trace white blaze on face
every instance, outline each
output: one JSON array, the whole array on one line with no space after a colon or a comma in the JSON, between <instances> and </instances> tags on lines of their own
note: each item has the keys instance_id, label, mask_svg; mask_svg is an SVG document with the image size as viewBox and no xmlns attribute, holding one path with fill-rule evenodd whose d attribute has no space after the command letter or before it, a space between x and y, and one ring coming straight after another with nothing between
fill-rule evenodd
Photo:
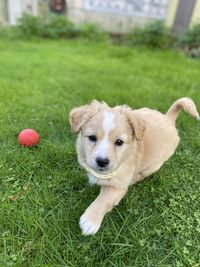
<instances>
[{"instance_id":1,"label":"white blaze on face","mask_svg":"<svg viewBox=\"0 0 200 267\"><path fill-rule=\"evenodd\" d=\"M107 158L108 156L108 152L110 144L111 145L109 141L109 135L110 131L114 129L115 128L114 117L115 119L115 114L111 112L105 112L104 115L103 122L103 126L102 124L104 134L103 138L99 143L95 152L96 157Z\"/></svg>"}]
</instances>

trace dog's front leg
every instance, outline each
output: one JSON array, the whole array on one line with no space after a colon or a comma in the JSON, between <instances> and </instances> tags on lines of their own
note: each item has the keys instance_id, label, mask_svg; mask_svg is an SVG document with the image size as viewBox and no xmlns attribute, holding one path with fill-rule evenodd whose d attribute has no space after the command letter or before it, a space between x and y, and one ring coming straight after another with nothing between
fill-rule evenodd
<instances>
[{"instance_id":1,"label":"dog's front leg","mask_svg":"<svg viewBox=\"0 0 200 267\"><path fill-rule=\"evenodd\" d=\"M95 234L99 229L101 225L103 219L106 213L112 210L113 206L117 205L126 193L126 189L114 188L115 187L106 186L102 186L101 189L99 196L92 203L86 210L84 214L81 216L80 221L80 226L84 235L88 235Z\"/></svg>"}]
</instances>

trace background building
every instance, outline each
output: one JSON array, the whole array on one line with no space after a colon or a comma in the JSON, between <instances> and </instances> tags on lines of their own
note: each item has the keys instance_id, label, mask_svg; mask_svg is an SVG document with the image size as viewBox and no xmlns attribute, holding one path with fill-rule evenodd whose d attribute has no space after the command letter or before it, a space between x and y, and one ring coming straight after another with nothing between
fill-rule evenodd
<instances>
[{"instance_id":1,"label":"background building","mask_svg":"<svg viewBox=\"0 0 200 267\"><path fill-rule=\"evenodd\" d=\"M6 24L15 25L24 12L34 15L48 16L48 14L53 13L66 16L72 21L79 24L86 22L98 24L103 30L115 33L123 33L128 32L136 26L141 25L154 20L161 20L165 21L166 25L172 27L176 31L183 31L191 25L200 21L200 0L123 0L0 0L0 24Z\"/></svg>"}]
</instances>

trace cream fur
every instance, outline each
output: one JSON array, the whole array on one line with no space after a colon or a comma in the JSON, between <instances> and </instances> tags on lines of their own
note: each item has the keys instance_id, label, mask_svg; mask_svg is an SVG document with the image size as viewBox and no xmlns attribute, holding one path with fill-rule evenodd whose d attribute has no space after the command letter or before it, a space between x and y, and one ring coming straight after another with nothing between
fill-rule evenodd
<instances>
[{"instance_id":1,"label":"cream fur","mask_svg":"<svg viewBox=\"0 0 200 267\"><path fill-rule=\"evenodd\" d=\"M114 129L115 128L114 117L115 119L115 114L112 112L107 112L109 111L105 112L104 111L103 117L103 121L102 126L104 134L104 136L101 141L102 142L99 142L97 149L95 151L94 158L98 157L105 158L107 153L108 153L107 151L109 148L109 135L110 131Z\"/></svg>"},{"instance_id":2,"label":"cream fur","mask_svg":"<svg viewBox=\"0 0 200 267\"><path fill-rule=\"evenodd\" d=\"M108 212L112 209L114 205L117 205L126 192L129 186L145 178L160 169L164 162L174 154L179 142L179 138L175 123L176 118L180 110L184 110L194 117L199 118L194 102L190 99L186 98L180 98L171 107L165 115L158 111L147 108L133 110L126 106L118 106L111 109L107 104L94 101L89 105L73 109L70 114L70 119L72 131L79 133L77 141L77 150L79 163L82 165L86 164L91 168L96 168L95 163L95 157L101 152L104 157L108 157L110 161L108 172L117 169L119 165L124 163L115 177L106 180L100 179L88 173L90 183L101 185L101 190L99 195L80 218L80 226L84 235L95 234L99 229L104 216ZM97 142L93 143L87 139L89 135L93 135L97 136ZM124 140L124 144L120 147L115 146L116 139Z\"/></svg>"}]
</instances>

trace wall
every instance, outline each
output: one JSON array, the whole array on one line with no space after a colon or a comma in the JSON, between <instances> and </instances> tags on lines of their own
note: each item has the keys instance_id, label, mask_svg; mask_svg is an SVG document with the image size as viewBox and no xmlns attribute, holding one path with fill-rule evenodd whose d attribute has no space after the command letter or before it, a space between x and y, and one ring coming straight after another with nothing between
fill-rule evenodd
<instances>
[{"instance_id":1,"label":"wall","mask_svg":"<svg viewBox=\"0 0 200 267\"><path fill-rule=\"evenodd\" d=\"M124 33L128 32L132 29L137 25L142 25L156 19L164 20L167 12L168 0L140 0L142 1L136 0L132 1L126 0L73 0L75 1L70 0L68 3L68 15L69 19L76 23L90 22L97 24L104 30L109 32L118 33Z\"/></svg>"},{"instance_id":2,"label":"wall","mask_svg":"<svg viewBox=\"0 0 200 267\"><path fill-rule=\"evenodd\" d=\"M8 0L8 18L9 24L14 25L16 25L17 21L21 16L24 12L29 13L35 15L39 14L38 13L38 5L37 0Z\"/></svg>"},{"instance_id":3,"label":"wall","mask_svg":"<svg viewBox=\"0 0 200 267\"><path fill-rule=\"evenodd\" d=\"M196 4L194 9L193 14L191 18L190 25L190 27L195 24L198 23L200 23L200 0L196 0Z\"/></svg>"},{"instance_id":4,"label":"wall","mask_svg":"<svg viewBox=\"0 0 200 267\"><path fill-rule=\"evenodd\" d=\"M67 17L74 22L79 24L85 22L97 23L105 31L117 33L125 33L130 31L134 27L138 25L143 25L153 20L160 19L165 21L167 26L173 27L177 11L177 8L180 0L104 0L67 0ZM44 15L48 13L47 2L44 0L0 0L0 24L4 24L8 21L10 25L15 25L17 23L17 19L25 12L35 15L39 14ZM200 22L200 0L196 0L195 7L191 17L190 26L196 23Z\"/></svg>"},{"instance_id":5,"label":"wall","mask_svg":"<svg viewBox=\"0 0 200 267\"><path fill-rule=\"evenodd\" d=\"M7 14L8 16L7 11L6 4L6 0L0 0L0 26L3 25L7 24Z\"/></svg>"},{"instance_id":6,"label":"wall","mask_svg":"<svg viewBox=\"0 0 200 267\"><path fill-rule=\"evenodd\" d=\"M165 22L166 24L166 26L171 27L172 27L174 22L178 6L179 2L179 0L171 0L169 3L167 13Z\"/></svg>"}]
</instances>

